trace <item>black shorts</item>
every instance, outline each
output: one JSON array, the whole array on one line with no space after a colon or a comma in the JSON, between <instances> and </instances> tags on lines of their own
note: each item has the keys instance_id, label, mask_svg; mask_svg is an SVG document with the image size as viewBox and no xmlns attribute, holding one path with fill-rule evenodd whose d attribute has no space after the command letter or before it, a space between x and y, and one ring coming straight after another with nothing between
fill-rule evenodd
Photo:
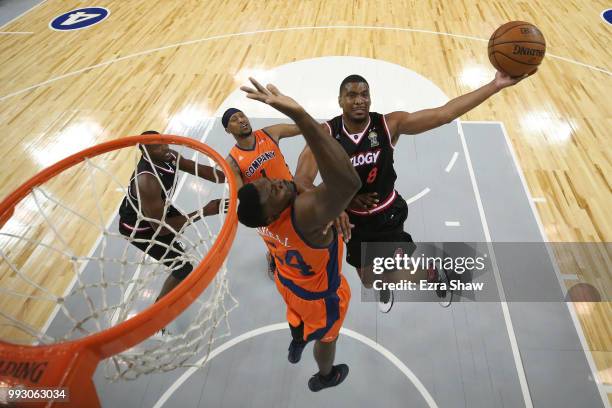
<instances>
[{"instance_id":1,"label":"black shorts","mask_svg":"<svg viewBox=\"0 0 612 408\"><path fill-rule=\"evenodd\" d=\"M404 251L402 252L410 257L416 248L411 236L404 229L404 224L408 215L408 207L406 201L398 194L395 200L388 209L386 209L379 213L367 216L361 216L353 214L349 212L349 217L351 222L354 226L351 233L351 239L347 244L346 259L348 263L356 268L372 265L374 257L391 257L397 249L397 245L382 246L377 246L376 250L369 250L364 254L362 251L362 242L392 242L401 243L399 247Z\"/></svg>"},{"instance_id":2,"label":"black shorts","mask_svg":"<svg viewBox=\"0 0 612 408\"><path fill-rule=\"evenodd\" d=\"M121 234L130 239L130 243L148 255L161 262L167 267L172 270L172 276L179 280L183 280L193 269L193 265L178 258L184 255L185 251L185 247L183 243L177 239L175 234L157 235L153 241L154 231L153 227L146 231L137 232L132 235L133 230L128 227L132 224L120 219L119 224L119 230ZM166 215L171 216L182 214L172 206ZM149 226L148 222L142 221L138 227L144 227Z\"/></svg>"}]
</instances>

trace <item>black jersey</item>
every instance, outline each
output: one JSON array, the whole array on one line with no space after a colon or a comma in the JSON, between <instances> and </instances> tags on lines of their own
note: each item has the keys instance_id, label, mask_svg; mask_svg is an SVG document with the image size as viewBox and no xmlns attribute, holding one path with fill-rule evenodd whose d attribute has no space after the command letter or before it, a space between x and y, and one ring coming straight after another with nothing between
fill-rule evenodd
<instances>
[{"instance_id":1,"label":"black jersey","mask_svg":"<svg viewBox=\"0 0 612 408\"><path fill-rule=\"evenodd\" d=\"M383 115L375 112L369 112L369 122L363 132L356 134L349 134L343 123L342 114L326 122L330 129L331 135L341 144L348 155L362 182L362 187L356 194L377 192L380 201L377 207L369 211L359 211L349 210L352 214L367 215L379 212L390 206L397 196L394 188L394 184L397 177L393 166L394 160L393 156L394 148L391 142L391 136L389 132Z\"/></svg>"},{"instance_id":2,"label":"black jersey","mask_svg":"<svg viewBox=\"0 0 612 408\"><path fill-rule=\"evenodd\" d=\"M138 198L139 194L136 184L136 179L139 174L151 174L157 179L161 181L161 198L165 203L167 198L173 196L176 181L177 167L177 157L175 153L172 153L172 161L161 163L152 163L143 155L138 163L136 168L131 177L129 185L127 190L128 194L124 198L119 211L121 225L130 230L136 229L138 233L151 229L148 223L142 223L136 227L137 215L135 208L141 211L141 206Z\"/></svg>"}]
</instances>

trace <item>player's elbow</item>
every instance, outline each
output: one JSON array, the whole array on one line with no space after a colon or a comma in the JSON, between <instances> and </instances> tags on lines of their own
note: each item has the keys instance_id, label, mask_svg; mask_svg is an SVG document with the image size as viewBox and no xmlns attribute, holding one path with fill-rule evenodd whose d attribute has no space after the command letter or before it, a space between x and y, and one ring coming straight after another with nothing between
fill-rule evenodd
<instances>
[{"instance_id":1,"label":"player's elbow","mask_svg":"<svg viewBox=\"0 0 612 408\"><path fill-rule=\"evenodd\" d=\"M347 198L352 198L360 189L362 184L359 175L352 166L342 173L342 177L338 179L334 185L334 192L337 200L343 200Z\"/></svg>"},{"instance_id":2,"label":"player's elbow","mask_svg":"<svg viewBox=\"0 0 612 408\"><path fill-rule=\"evenodd\" d=\"M443 109L437 112L436 119L437 124L439 124L439 126L450 123L458 117L460 116L458 112L454 112L450 109L446 108L446 106L444 107L447 109Z\"/></svg>"}]
</instances>

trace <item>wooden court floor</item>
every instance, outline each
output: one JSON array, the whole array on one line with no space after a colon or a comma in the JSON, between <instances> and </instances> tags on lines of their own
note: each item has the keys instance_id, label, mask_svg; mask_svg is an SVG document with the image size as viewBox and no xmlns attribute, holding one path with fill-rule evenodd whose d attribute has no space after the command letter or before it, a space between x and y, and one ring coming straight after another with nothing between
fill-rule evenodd
<instances>
[{"instance_id":1,"label":"wooden court floor","mask_svg":"<svg viewBox=\"0 0 612 408\"><path fill-rule=\"evenodd\" d=\"M238 87L245 75L306 58L338 55L370 57L402 65L430 79L450 97L471 91L493 75L486 53L486 41L495 28L509 20L526 20L539 26L547 40L547 55L537 75L497 95L461 118L470 121L503 121L511 139L549 241L558 242L612 242L612 162L611 53L609 45L612 27L601 20L600 14L610 3L549 0L545 2L505 1L339 1L335 0L203 2L192 0L136 1L96 1L95 6L109 8L111 17L96 26L73 32L50 31L48 24L56 16L85 4L71 0L48 0L0 29L0 132L3 142L0 146L0 198L4 196L55 158L81 147L149 129L162 129L185 109L211 116L227 95ZM612 388L612 311L609 301L596 304L575 305L597 368L598 380ZM609 293L611 277L598 270L571 264L561 266L561 272L589 282ZM46 322L47 310L28 305L33 325ZM95 230L78 236L85 253L97 239ZM120 197L108 196L102 207L110 218ZM0 268L0 285L12 285L14 276L4 266ZM0 307L10 312L24 308L23 304L0 299ZM53 281L58 294L71 281L71 275ZM124 165L115 169L118 177L127 180L132 168ZM50 262L30 253L23 254L33 264ZM79 194L65 186L53 186L58 194Z\"/></svg>"}]
</instances>

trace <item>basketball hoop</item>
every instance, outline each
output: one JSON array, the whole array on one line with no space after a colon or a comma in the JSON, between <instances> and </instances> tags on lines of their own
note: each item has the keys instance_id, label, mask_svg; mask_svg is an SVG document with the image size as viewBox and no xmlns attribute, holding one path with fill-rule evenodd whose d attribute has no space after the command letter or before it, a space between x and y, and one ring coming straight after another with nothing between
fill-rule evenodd
<instances>
[{"instance_id":1,"label":"basketball hoop","mask_svg":"<svg viewBox=\"0 0 612 408\"><path fill-rule=\"evenodd\" d=\"M100 405L92 377L100 361L131 348L165 327L199 297L209 285L223 264L233 242L237 226L236 208L237 204L236 186L232 171L221 156L209 146L189 138L171 135L149 135L122 138L103 143L72 155L45 169L20 186L0 203L0 228L9 225L18 205L44 183L51 181L61 173L78 165L93 168L92 174L100 172L99 167L90 160L116 150L141 144L166 144L187 147L207 157L219 167L226 176L225 191L229 193L229 208L226 215L218 217L219 231L210 235L211 245L204 243L205 250L197 249L195 253L205 255L184 280L164 297L132 316L126 313L125 319L112 326L76 339L61 340L54 344L29 345L0 341L0 365L0 387L20 385L27 387L44 388L66 387L69 391L69 403L47 401L27 406L95 407ZM214 327L218 324L219 315L228 311L224 309L214 310L206 315ZM12 271L19 274L19 265L5 258L5 252L0 248L0 260L6 262ZM223 282L219 284L221 294L213 302L222 302L228 284ZM95 258L78 257L67 250L65 255L71 255L74 263L88 261ZM93 318L116 309L100 307L94 311ZM54 300L61 306L65 299L58 295ZM52 245L35 241L39 247ZM124 258L116 262L123 262L122 266L129 264ZM88 291L94 285L82 286ZM45 333L34 336L40 340ZM106 185L104 192L113 190ZM101 255L96 261L105 261ZM99 284L104 290L108 284ZM32 243L33 239L28 238L27 243ZM194 346L198 351L202 347Z\"/></svg>"}]
</instances>

